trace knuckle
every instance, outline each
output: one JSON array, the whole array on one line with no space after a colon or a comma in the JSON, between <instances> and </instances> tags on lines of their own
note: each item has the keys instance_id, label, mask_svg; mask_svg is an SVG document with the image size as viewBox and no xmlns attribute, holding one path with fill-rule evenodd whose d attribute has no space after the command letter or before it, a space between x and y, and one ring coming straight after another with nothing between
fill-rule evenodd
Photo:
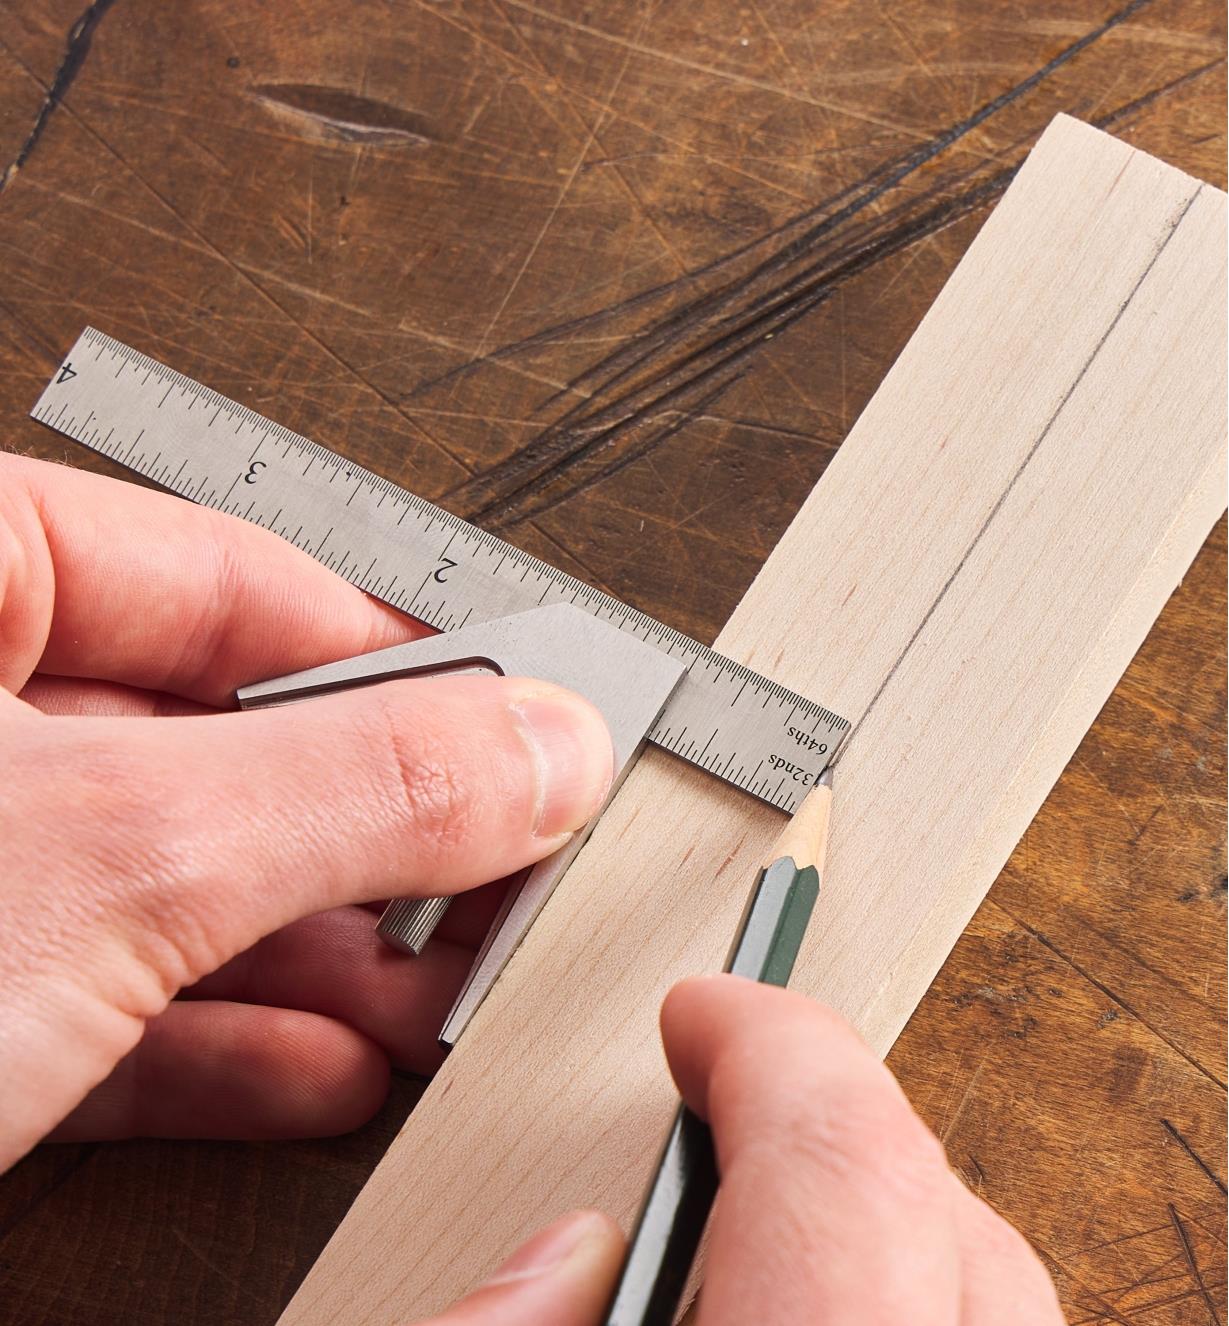
<instances>
[{"instance_id":1,"label":"knuckle","mask_svg":"<svg viewBox=\"0 0 1229 1326\"><path fill-rule=\"evenodd\" d=\"M235 605L242 602L245 571L238 550L232 541L222 536L223 529L214 518L215 512L192 512L194 520L205 516L195 533L194 555L207 561L198 580L207 589L194 604L191 621L183 632L179 650L169 663L168 676L178 686L195 691L220 669L219 664L225 660L228 644L233 635Z\"/></svg>"},{"instance_id":2,"label":"knuckle","mask_svg":"<svg viewBox=\"0 0 1229 1326\"><path fill-rule=\"evenodd\" d=\"M24 684L35 667L46 642L47 623L42 612L32 605L51 602L54 573L35 497L27 490L23 475L31 462L15 456L4 456L6 470L0 482L0 683L15 691Z\"/></svg>"},{"instance_id":3,"label":"knuckle","mask_svg":"<svg viewBox=\"0 0 1229 1326\"><path fill-rule=\"evenodd\" d=\"M377 715L385 757L388 785L397 812L423 846L444 856L472 838L477 827L478 814L477 799L457 763L454 744L440 736L432 734L427 723L416 726L412 733L408 732L404 710L386 700L381 700Z\"/></svg>"},{"instance_id":4,"label":"knuckle","mask_svg":"<svg viewBox=\"0 0 1229 1326\"><path fill-rule=\"evenodd\" d=\"M980 1251L1001 1262L1016 1265L1038 1283L1049 1284L1049 1277L1031 1245L1019 1231L984 1202L974 1198L976 1205L976 1239Z\"/></svg>"},{"instance_id":5,"label":"knuckle","mask_svg":"<svg viewBox=\"0 0 1229 1326\"><path fill-rule=\"evenodd\" d=\"M878 1061L857 1059L840 1063L828 1061L816 1054L812 1039L809 1062L794 1061L773 1086L771 1129L756 1126L756 1138L775 1152L770 1162L778 1167L828 1175L848 1183L872 1185L908 1209L916 1211L942 1207L949 1201L950 1174L943 1149ZM792 1061L774 1055L777 1063Z\"/></svg>"},{"instance_id":6,"label":"knuckle","mask_svg":"<svg viewBox=\"0 0 1229 1326\"><path fill-rule=\"evenodd\" d=\"M149 796L149 772L124 745L77 734L67 742L49 725L42 730L42 754L57 773L48 805L63 805L66 790L71 797L72 813L63 817L63 827L47 838L43 851L56 876L55 908L44 908L44 924L57 932L56 947L101 983L114 1006L144 1018L160 1010L175 991L217 965L209 914L211 893L203 874L206 857L192 841L194 830L161 799Z\"/></svg>"},{"instance_id":7,"label":"knuckle","mask_svg":"<svg viewBox=\"0 0 1229 1326\"><path fill-rule=\"evenodd\" d=\"M1017 1306L1022 1316L1027 1311L1031 1320L1059 1323L1063 1321L1054 1282L1045 1263L1025 1237L983 1200L964 1190L961 1194L960 1220L962 1244L966 1255L975 1258L977 1277L991 1280L1004 1298L1005 1305L1009 1302Z\"/></svg>"},{"instance_id":8,"label":"knuckle","mask_svg":"<svg viewBox=\"0 0 1229 1326\"><path fill-rule=\"evenodd\" d=\"M893 1193L897 1200L914 1208L947 1207L950 1199L948 1164L942 1145L902 1098L895 1117L885 1118L880 1132L881 1144L872 1166L879 1182Z\"/></svg>"},{"instance_id":9,"label":"knuckle","mask_svg":"<svg viewBox=\"0 0 1229 1326\"><path fill-rule=\"evenodd\" d=\"M880 1180L899 1190L901 1195L927 1196L948 1182L946 1157L937 1139L922 1122L886 1072L876 1066L878 1082L867 1082L864 1091L849 1097L846 1106L835 1118L832 1131L837 1152L846 1162L870 1168Z\"/></svg>"}]
</instances>

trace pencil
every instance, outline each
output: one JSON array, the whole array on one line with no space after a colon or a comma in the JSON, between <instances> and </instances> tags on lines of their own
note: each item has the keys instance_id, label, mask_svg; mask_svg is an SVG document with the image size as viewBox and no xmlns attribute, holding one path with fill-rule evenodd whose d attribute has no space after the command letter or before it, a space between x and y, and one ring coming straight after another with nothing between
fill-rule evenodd
<instances>
[{"instance_id":1,"label":"pencil","mask_svg":"<svg viewBox=\"0 0 1229 1326\"><path fill-rule=\"evenodd\" d=\"M707 1123L680 1104L638 1216L620 1278L602 1320L604 1326L672 1326L719 1183L712 1137ZM832 767L828 767L773 847L768 862L759 872L723 970L779 987L787 984L818 895L827 842L832 794Z\"/></svg>"}]
</instances>

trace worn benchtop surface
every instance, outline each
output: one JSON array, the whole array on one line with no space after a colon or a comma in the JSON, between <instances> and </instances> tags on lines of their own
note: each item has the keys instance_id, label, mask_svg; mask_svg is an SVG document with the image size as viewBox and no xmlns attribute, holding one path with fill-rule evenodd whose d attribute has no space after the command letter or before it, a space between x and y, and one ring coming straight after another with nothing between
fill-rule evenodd
<instances>
[{"instance_id":1,"label":"worn benchtop surface","mask_svg":"<svg viewBox=\"0 0 1229 1326\"><path fill-rule=\"evenodd\" d=\"M687 5L460 0L425 5L326 0L264 6L136 0L0 0L0 172L13 163L0 190L0 444L105 471L106 463L24 419L60 354L89 321L696 636L711 640L1050 117L1063 109L1223 188L1225 75L1222 7L1183 0L1052 5L926 1L909 7L703 0ZM1214 1321L1224 1294L1225 526L1221 521L893 1051L890 1062L965 1179L1030 1236L1055 1274L1071 1322L1163 1326ZM0 1180L0 1324L271 1324L416 1098L418 1083L402 1076L379 1119L348 1138L280 1145L151 1142L42 1148Z\"/></svg>"}]
</instances>

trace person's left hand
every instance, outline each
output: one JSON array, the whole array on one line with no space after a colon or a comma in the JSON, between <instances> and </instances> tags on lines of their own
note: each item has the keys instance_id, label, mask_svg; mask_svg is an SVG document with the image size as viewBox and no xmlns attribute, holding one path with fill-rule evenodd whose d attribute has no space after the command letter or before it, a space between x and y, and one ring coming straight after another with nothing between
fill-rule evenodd
<instances>
[{"instance_id":1,"label":"person's left hand","mask_svg":"<svg viewBox=\"0 0 1229 1326\"><path fill-rule=\"evenodd\" d=\"M423 629L368 598L277 535L173 497L58 466L0 454L0 1171L55 1126L61 1140L131 1136L286 1137L341 1132L366 1120L385 1096L390 1062L429 1072L441 1058L435 1039L499 899L487 888L457 901L420 958L394 953L377 940L371 902L391 896L463 892L549 855L594 815L611 782L612 746L601 715L580 696L529 678L462 676L393 681L278 708L229 714L236 686L408 640Z\"/></svg>"}]
</instances>

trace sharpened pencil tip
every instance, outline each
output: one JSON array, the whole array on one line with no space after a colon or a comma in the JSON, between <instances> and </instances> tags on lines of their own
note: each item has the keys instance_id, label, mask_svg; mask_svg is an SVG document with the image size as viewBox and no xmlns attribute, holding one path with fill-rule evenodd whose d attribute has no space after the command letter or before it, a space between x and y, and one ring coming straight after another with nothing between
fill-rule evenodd
<instances>
[{"instance_id":1,"label":"sharpened pencil tip","mask_svg":"<svg viewBox=\"0 0 1229 1326\"><path fill-rule=\"evenodd\" d=\"M829 764L820 776L818 780L818 785L831 788L833 786L834 774L833 764Z\"/></svg>"},{"instance_id":2,"label":"sharpened pencil tip","mask_svg":"<svg viewBox=\"0 0 1229 1326\"><path fill-rule=\"evenodd\" d=\"M792 819L787 823L765 864L787 857L791 858L799 869L812 865L822 867L828 833L830 811L833 795L830 778L825 773L817 782L801 803Z\"/></svg>"}]
</instances>

